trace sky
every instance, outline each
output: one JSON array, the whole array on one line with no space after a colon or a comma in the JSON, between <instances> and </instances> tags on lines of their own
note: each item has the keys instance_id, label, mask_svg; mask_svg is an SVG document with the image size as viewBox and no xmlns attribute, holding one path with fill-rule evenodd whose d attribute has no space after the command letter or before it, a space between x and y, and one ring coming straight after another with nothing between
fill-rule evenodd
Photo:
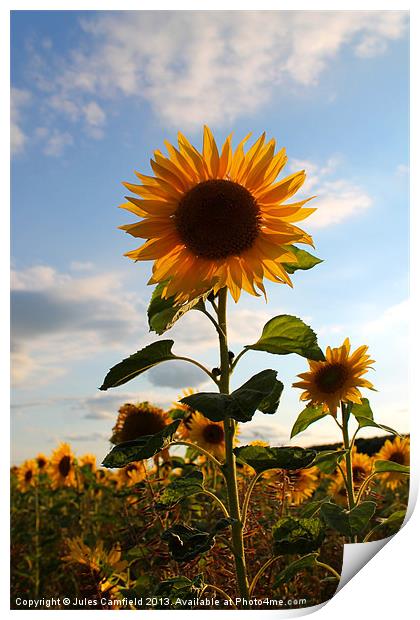
<instances>
[{"instance_id":1,"label":"sky","mask_svg":"<svg viewBox=\"0 0 420 620\"><path fill-rule=\"evenodd\" d=\"M407 12L401 11L186 11L86 11L13 11L11 20L12 262L12 459L15 464L40 452L50 453L60 441L69 441L78 455L93 451L101 461L109 449L109 440L119 407L125 402L147 400L166 408L188 387L210 391L211 387L197 368L183 362L165 363L122 387L105 392L97 390L110 366L159 337L148 332L146 312L152 289L147 283L152 263L134 263L122 255L137 245L117 227L134 219L116 207L124 201L123 181L135 182L134 169L150 175L149 158L180 130L200 148L204 123L212 127L219 145L232 130L235 144L251 130L255 139L264 131L289 153L286 174L305 168L308 178L298 195L301 199L315 194L317 211L301 226L313 236L316 255L325 261L313 269L293 275L294 288L268 283L268 302L243 293L239 303L229 302L230 345L234 353L257 340L265 322L277 314L294 314L312 326L322 347L339 346L348 335L354 348L365 343L376 363L369 376L378 391L367 394L378 421L408 433L408 182L409 28ZM303 407L299 390L290 386L307 367L306 360L296 355L278 356L251 351L240 360L233 382L235 388L263 368L275 368L285 387L278 412L272 416L257 413L251 423L242 426L241 442L264 438L274 445L288 444L292 424ZM193 356L212 367L217 365L217 339L202 313L190 312L161 338L174 338L176 354ZM301 446L338 441L337 428L331 419L323 419L290 442ZM362 436L376 435L376 431L365 429Z\"/></svg>"}]
</instances>

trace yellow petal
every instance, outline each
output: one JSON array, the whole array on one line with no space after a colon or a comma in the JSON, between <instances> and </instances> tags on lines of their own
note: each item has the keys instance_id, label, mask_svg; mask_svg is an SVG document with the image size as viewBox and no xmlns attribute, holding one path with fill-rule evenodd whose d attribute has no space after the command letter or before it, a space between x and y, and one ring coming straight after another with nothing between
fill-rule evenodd
<instances>
[{"instance_id":1,"label":"yellow petal","mask_svg":"<svg viewBox=\"0 0 420 620\"><path fill-rule=\"evenodd\" d=\"M210 178L217 178L219 167L219 155L216 143L212 134L210 130L207 126L204 126L203 137L203 157L206 163Z\"/></svg>"}]
</instances>

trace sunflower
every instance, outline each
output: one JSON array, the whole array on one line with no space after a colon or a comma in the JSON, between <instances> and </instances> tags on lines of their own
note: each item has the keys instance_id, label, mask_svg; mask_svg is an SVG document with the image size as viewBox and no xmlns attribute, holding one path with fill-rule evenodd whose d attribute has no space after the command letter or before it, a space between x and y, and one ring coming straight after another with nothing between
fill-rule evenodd
<instances>
[{"instance_id":1,"label":"sunflower","mask_svg":"<svg viewBox=\"0 0 420 620\"><path fill-rule=\"evenodd\" d=\"M85 467L89 469L92 473L96 473L96 456L92 454L86 454L78 459L78 464L80 468Z\"/></svg>"},{"instance_id":2,"label":"sunflower","mask_svg":"<svg viewBox=\"0 0 420 620\"><path fill-rule=\"evenodd\" d=\"M190 431L190 425L194 412L195 411L186 404L179 402L182 398L195 394L198 391L190 387L182 390L182 394L179 396L178 401L173 403L173 409L170 410L169 415L171 412L182 413L183 411L183 416L182 421L177 430L177 436L182 439L188 439Z\"/></svg>"},{"instance_id":3,"label":"sunflower","mask_svg":"<svg viewBox=\"0 0 420 620\"><path fill-rule=\"evenodd\" d=\"M118 470L117 477L117 485L119 489L124 488L128 486L132 486L141 482L146 479L146 465L141 461L133 462Z\"/></svg>"},{"instance_id":4,"label":"sunflower","mask_svg":"<svg viewBox=\"0 0 420 620\"><path fill-rule=\"evenodd\" d=\"M39 471L41 472L45 471L46 468L48 464L48 459L43 453L39 453L36 457L37 466Z\"/></svg>"},{"instance_id":5,"label":"sunflower","mask_svg":"<svg viewBox=\"0 0 420 620\"><path fill-rule=\"evenodd\" d=\"M188 430L188 439L192 442L203 448L217 458L223 460L225 456L225 443L224 426L222 421L218 422L211 421L200 413L196 412L193 412L187 426ZM235 438L236 440L237 429L235 432Z\"/></svg>"},{"instance_id":6,"label":"sunflower","mask_svg":"<svg viewBox=\"0 0 420 620\"><path fill-rule=\"evenodd\" d=\"M410 465L410 437L396 437L393 441L387 440L374 458L376 460L388 460L403 465ZM395 472L387 472L380 475L381 479L389 489L394 490L405 482L407 481L407 475Z\"/></svg>"},{"instance_id":7,"label":"sunflower","mask_svg":"<svg viewBox=\"0 0 420 620\"><path fill-rule=\"evenodd\" d=\"M293 505L298 505L313 495L318 485L318 470L315 466L310 468L287 472L287 478L286 493Z\"/></svg>"},{"instance_id":8,"label":"sunflower","mask_svg":"<svg viewBox=\"0 0 420 620\"><path fill-rule=\"evenodd\" d=\"M294 383L292 387L297 387L305 390L299 398L304 401L311 401L309 405L323 405L323 410L335 416L337 408L341 401L361 404L362 396L359 387L374 389L372 383L362 377L374 362L367 353L368 347L365 345L360 347L350 355L350 342L347 337L342 346L337 348L327 347L325 361L308 360L310 371L297 375L304 380Z\"/></svg>"},{"instance_id":9,"label":"sunflower","mask_svg":"<svg viewBox=\"0 0 420 620\"><path fill-rule=\"evenodd\" d=\"M52 489L56 489L61 486L68 487L75 486L77 482L76 480L75 457L71 450L70 446L66 443L61 443L59 447L52 454L48 467L48 472L50 476Z\"/></svg>"},{"instance_id":10,"label":"sunflower","mask_svg":"<svg viewBox=\"0 0 420 620\"><path fill-rule=\"evenodd\" d=\"M35 486L37 481L37 476L38 470L36 460L32 459L31 460L27 460L19 467L17 471L18 488L22 493L27 492L31 488Z\"/></svg>"},{"instance_id":11,"label":"sunflower","mask_svg":"<svg viewBox=\"0 0 420 620\"><path fill-rule=\"evenodd\" d=\"M265 293L263 278L293 286L283 264L297 261L289 246L295 243L312 244L311 236L293 224L310 216L315 209L303 208L310 198L290 204L283 204L298 191L305 179L305 171L300 171L276 182L277 177L287 162L285 148L275 154L275 140L266 141L265 132L245 154L244 145L251 135L246 136L233 152L229 135L220 152L211 132L205 125L202 154L182 134L178 133L178 149L166 142L168 156L157 150L151 160L151 166L155 176L148 176L135 172L142 184L124 183L125 187L137 197L129 197L121 207L142 218L140 222L120 227L134 237L147 239L142 246L125 255L134 260L154 260L153 271L149 284L165 283L163 294L166 298L174 296L176 301L182 303L212 290L215 294L222 288L227 287L237 302L243 289L253 295L259 295L256 288Z\"/></svg>"},{"instance_id":12,"label":"sunflower","mask_svg":"<svg viewBox=\"0 0 420 620\"><path fill-rule=\"evenodd\" d=\"M354 489L356 493L357 493L363 483L372 472L373 462L372 458L366 454L360 453L354 448L352 452L352 473ZM342 473L338 470L337 470L328 488L328 493L334 497L337 502L347 504L347 497L346 488ZM345 476L347 470L345 461L341 460L340 466Z\"/></svg>"},{"instance_id":13,"label":"sunflower","mask_svg":"<svg viewBox=\"0 0 420 620\"><path fill-rule=\"evenodd\" d=\"M148 402L133 404L127 403L120 407L117 420L113 430L113 434L110 440L112 444L118 444L124 442L133 440L143 436L152 435L164 429L169 421L167 413L161 409L152 405Z\"/></svg>"}]
</instances>

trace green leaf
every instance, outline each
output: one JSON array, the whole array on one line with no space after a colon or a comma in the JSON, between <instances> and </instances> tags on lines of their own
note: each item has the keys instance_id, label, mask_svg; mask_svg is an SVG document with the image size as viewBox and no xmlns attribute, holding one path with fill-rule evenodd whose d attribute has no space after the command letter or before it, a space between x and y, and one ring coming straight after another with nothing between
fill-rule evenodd
<instances>
[{"instance_id":1,"label":"green leaf","mask_svg":"<svg viewBox=\"0 0 420 620\"><path fill-rule=\"evenodd\" d=\"M231 417L240 422L249 422L258 408L264 413L273 414L278 407L279 399L283 386L276 378L278 372L267 369L255 375L239 388L229 395L212 392L204 392L190 395L181 399L182 403L186 404L192 409L199 412L212 421L221 421Z\"/></svg>"},{"instance_id":2,"label":"green leaf","mask_svg":"<svg viewBox=\"0 0 420 620\"><path fill-rule=\"evenodd\" d=\"M353 403L351 408L351 412L355 417L359 424L360 428L369 427L373 427L378 428L394 435L399 436L399 433L390 427L378 423L374 421L374 417L373 412L370 406L369 400L366 398L362 398L362 404Z\"/></svg>"},{"instance_id":3,"label":"green leaf","mask_svg":"<svg viewBox=\"0 0 420 620\"><path fill-rule=\"evenodd\" d=\"M132 462L150 458L157 454L169 446L178 427L181 422L180 420L176 420L157 433L145 436L138 439L121 443L115 446L105 458L102 465L108 468L121 468Z\"/></svg>"},{"instance_id":4,"label":"green leaf","mask_svg":"<svg viewBox=\"0 0 420 620\"><path fill-rule=\"evenodd\" d=\"M299 318L289 315L279 315L270 320L264 327L260 339L254 344L244 347L247 349L263 351L280 355L295 353L309 359L316 360L325 360L324 355L317 343L317 337L314 331Z\"/></svg>"},{"instance_id":5,"label":"green leaf","mask_svg":"<svg viewBox=\"0 0 420 620\"><path fill-rule=\"evenodd\" d=\"M330 451L322 451L318 452L316 457L313 463L313 465L318 467L322 473L329 474L334 473L337 467L337 463L339 463L346 453L346 450L340 449L342 450Z\"/></svg>"},{"instance_id":6,"label":"green leaf","mask_svg":"<svg viewBox=\"0 0 420 620\"><path fill-rule=\"evenodd\" d=\"M225 518L219 520L209 532L202 531L182 524L176 524L167 530L162 535L162 539L168 543L169 550L173 558L178 562L186 562L190 561L199 555L211 549L215 542L214 538L216 534L229 526L234 520Z\"/></svg>"},{"instance_id":7,"label":"green leaf","mask_svg":"<svg viewBox=\"0 0 420 620\"><path fill-rule=\"evenodd\" d=\"M150 330L156 332L159 336L171 328L175 323L179 319L187 312L192 309L201 309L203 303L201 295L187 303L181 304L175 303L175 296L166 299L162 297L162 292L166 285L166 281L157 285L152 295L147 313Z\"/></svg>"},{"instance_id":8,"label":"green leaf","mask_svg":"<svg viewBox=\"0 0 420 620\"><path fill-rule=\"evenodd\" d=\"M325 529L321 520L317 518L310 519L293 517L288 516L281 518L273 529L274 547L274 554L303 554L312 552L320 547L325 537Z\"/></svg>"},{"instance_id":9,"label":"green leaf","mask_svg":"<svg viewBox=\"0 0 420 620\"><path fill-rule=\"evenodd\" d=\"M172 606L176 606L177 609L190 608L194 605L193 601L199 599L205 587L204 577L202 573L200 573L191 580L188 578L183 576L179 576L162 581L157 586L154 593L157 598L169 598ZM180 603L179 598L182 602Z\"/></svg>"},{"instance_id":10,"label":"green leaf","mask_svg":"<svg viewBox=\"0 0 420 620\"><path fill-rule=\"evenodd\" d=\"M403 465L392 461L384 460L376 460L374 463L374 473L379 473L392 472L404 474L409 475L410 473L410 467L407 465Z\"/></svg>"},{"instance_id":11,"label":"green leaf","mask_svg":"<svg viewBox=\"0 0 420 620\"><path fill-rule=\"evenodd\" d=\"M163 340L150 344L111 368L106 376L102 385L99 389L104 391L110 388L116 387L124 384L160 363L166 361L177 358L171 351L174 342L173 340Z\"/></svg>"},{"instance_id":12,"label":"green leaf","mask_svg":"<svg viewBox=\"0 0 420 620\"><path fill-rule=\"evenodd\" d=\"M394 435L399 436L399 433L395 430L385 425L377 423L375 421L368 418L365 418L359 415L357 418L360 428L369 427L373 427L378 428L386 432Z\"/></svg>"},{"instance_id":13,"label":"green leaf","mask_svg":"<svg viewBox=\"0 0 420 620\"><path fill-rule=\"evenodd\" d=\"M167 510L172 508L180 502L184 498L195 494L203 490L203 475L200 470L194 469L182 477L171 482L163 491L157 500L156 508L162 510Z\"/></svg>"},{"instance_id":14,"label":"green leaf","mask_svg":"<svg viewBox=\"0 0 420 620\"><path fill-rule=\"evenodd\" d=\"M360 534L366 527L376 511L376 506L375 502L369 501L361 503L350 511L339 505L332 503L325 503L321 508L321 515L329 526L345 536L352 536L356 534Z\"/></svg>"},{"instance_id":15,"label":"green leaf","mask_svg":"<svg viewBox=\"0 0 420 620\"><path fill-rule=\"evenodd\" d=\"M328 413L323 411L322 405L317 406L307 406L299 415L292 429L291 433L290 438L292 438L305 430L313 423L320 419L324 418Z\"/></svg>"},{"instance_id":16,"label":"green leaf","mask_svg":"<svg viewBox=\"0 0 420 620\"><path fill-rule=\"evenodd\" d=\"M234 452L238 459L252 467L258 473L273 469L280 469L295 470L304 468L311 465L316 455L314 450L297 447L269 447L248 445L234 448Z\"/></svg>"},{"instance_id":17,"label":"green leaf","mask_svg":"<svg viewBox=\"0 0 420 620\"><path fill-rule=\"evenodd\" d=\"M323 504L329 501L329 497L325 497L320 500L313 501L303 504L299 512L300 517L310 518L314 516L318 512L319 512Z\"/></svg>"},{"instance_id":18,"label":"green leaf","mask_svg":"<svg viewBox=\"0 0 420 620\"><path fill-rule=\"evenodd\" d=\"M276 588L290 581L293 577L301 572L306 569L315 566L318 553L311 553L300 558L292 562L276 576L272 588Z\"/></svg>"},{"instance_id":19,"label":"green leaf","mask_svg":"<svg viewBox=\"0 0 420 620\"><path fill-rule=\"evenodd\" d=\"M293 274L297 270L308 270L320 263L325 261L312 255L308 252L304 250L300 249L293 245L286 246L296 257L298 262L287 263L283 263L283 267L288 273Z\"/></svg>"}]
</instances>

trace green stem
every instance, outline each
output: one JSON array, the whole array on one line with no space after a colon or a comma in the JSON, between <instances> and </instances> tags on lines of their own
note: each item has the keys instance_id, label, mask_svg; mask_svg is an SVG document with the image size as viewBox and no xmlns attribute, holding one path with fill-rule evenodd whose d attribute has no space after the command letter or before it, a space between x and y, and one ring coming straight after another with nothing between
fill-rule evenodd
<instances>
[{"instance_id":1,"label":"green stem","mask_svg":"<svg viewBox=\"0 0 420 620\"><path fill-rule=\"evenodd\" d=\"M324 563L317 560L315 560L315 564L318 566L323 568L329 572L338 580L342 579L338 572L329 565Z\"/></svg>"},{"instance_id":2,"label":"green stem","mask_svg":"<svg viewBox=\"0 0 420 620\"><path fill-rule=\"evenodd\" d=\"M357 506L362 497L366 487L376 474L376 472L373 472L375 473L369 475L363 482L358 492L356 499L356 504Z\"/></svg>"},{"instance_id":3,"label":"green stem","mask_svg":"<svg viewBox=\"0 0 420 620\"><path fill-rule=\"evenodd\" d=\"M172 441L170 445L184 445L192 448L202 453L218 467L223 474L222 464L209 452L197 444L187 441L179 440Z\"/></svg>"},{"instance_id":4,"label":"green stem","mask_svg":"<svg viewBox=\"0 0 420 620\"><path fill-rule=\"evenodd\" d=\"M242 519L243 528L245 528L246 521L248 508L251 495L255 485L264 472L260 472L254 476L249 485L244 498L241 515Z\"/></svg>"},{"instance_id":5,"label":"green stem","mask_svg":"<svg viewBox=\"0 0 420 620\"><path fill-rule=\"evenodd\" d=\"M194 494L204 494L210 497L218 504L225 516L225 517L229 518L229 513L222 501L215 494L210 491L206 489L203 489Z\"/></svg>"},{"instance_id":6,"label":"green stem","mask_svg":"<svg viewBox=\"0 0 420 620\"><path fill-rule=\"evenodd\" d=\"M220 588L219 587L212 584L206 584L206 585L203 590L203 592L207 589L211 589L220 594L227 600L230 602L230 606L234 609L238 609L234 603L231 597Z\"/></svg>"},{"instance_id":7,"label":"green stem","mask_svg":"<svg viewBox=\"0 0 420 620\"><path fill-rule=\"evenodd\" d=\"M352 461L352 452L349 437L348 425L350 414L348 406L343 402L341 403L342 419L342 430L344 447L346 451L345 459L346 461L346 471L347 485L346 483L349 510L352 510L356 505L353 480ZM357 536L350 536L350 542L357 542Z\"/></svg>"},{"instance_id":8,"label":"green stem","mask_svg":"<svg viewBox=\"0 0 420 620\"><path fill-rule=\"evenodd\" d=\"M242 356L246 353L247 353L248 349L245 348L237 355L232 364L232 370L234 369Z\"/></svg>"},{"instance_id":9,"label":"green stem","mask_svg":"<svg viewBox=\"0 0 420 620\"><path fill-rule=\"evenodd\" d=\"M273 557L266 561L263 565L259 570L253 579L250 586L249 591L250 596L252 596L254 590L257 583L262 575L269 566L282 557L282 556L278 555Z\"/></svg>"},{"instance_id":10,"label":"green stem","mask_svg":"<svg viewBox=\"0 0 420 620\"><path fill-rule=\"evenodd\" d=\"M229 509L230 516L234 521L231 526L233 551L235 560L237 583L240 596L245 599L249 600L249 591L243 539L243 525L241 519L236 472L236 458L232 448L236 429L236 422L229 418L224 421L225 449L225 470ZM220 393L229 394L230 365L229 352L227 337L227 321L226 317L227 301L227 288L219 290L218 300L218 323L220 328L219 337L220 359L220 376L219 387Z\"/></svg>"},{"instance_id":11,"label":"green stem","mask_svg":"<svg viewBox=\"0 0 420 620\"><path fill-rule=\"evenodd\" d=\"M39 598L40 582L40 520L39 497L39 477L36 482L35 489L35 599Z\"/></svg>"},{"instance_id":12,"label":"green stem","mask_svg":"<svg viewBox=\"0 0 420 620\"><path fill-rule=\"evenodd\" d=\"M209 370L203 365L194 359L182 356L176 356L174 359L182 361L185 361L193 364L199 368L209 376L216 385L219 385L219 383Z\"/></svg>"}]
</instances>

